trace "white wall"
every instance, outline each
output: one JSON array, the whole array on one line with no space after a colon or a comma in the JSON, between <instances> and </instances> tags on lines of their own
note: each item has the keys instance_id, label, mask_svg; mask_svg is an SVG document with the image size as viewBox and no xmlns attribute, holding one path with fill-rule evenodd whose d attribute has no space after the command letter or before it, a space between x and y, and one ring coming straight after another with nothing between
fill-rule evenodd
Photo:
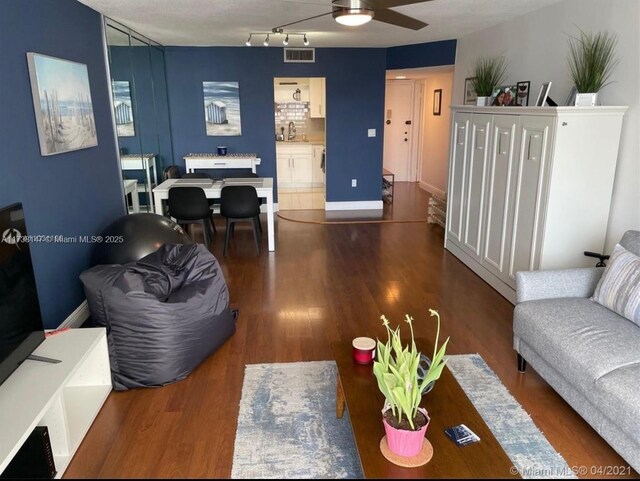
<instances>
[{"instance_id":1,"label":"white wall","mask_svg":"<svg viewBox=\"0 0 640 481\"><path fill-rule=\"evenodd\" d=\"M440 72L431 74L425 79L424 96L424 108L422 120L422 147L420 151L420 159L421 165L420 186L433 193L442 195L447 189L450 125L450 109L452 92L453 72ZM433 116L433 110L434 90L442 88L441 116Z\"/></svg>"},{"instance_id":2,"label":"white wall","mask_svg":"<svg viewBox=\"0 0 640 481\"><path fill-rule=\"evenodd\" d=\"M601 90L599 98L602 105L626 105L630 107L625 117L607 236L606 251L609 252L627 229L640 229L640 2L636 0L567 0L525 15L503 24L469 35L458 40L453 99L453 104L463 104L464 78L469 77L474 62L480 55L506 55L509 64L506 84L514 84L519 81L531 80L531 92L530 105L534 102L543 81L553 81L550 96L562 106L571 87L567 63L567 37L578 33L578 27L586 31L610 30L618 34L617 53L621 60L612 77L614 83Z\"/></svg>"}]
</instances>

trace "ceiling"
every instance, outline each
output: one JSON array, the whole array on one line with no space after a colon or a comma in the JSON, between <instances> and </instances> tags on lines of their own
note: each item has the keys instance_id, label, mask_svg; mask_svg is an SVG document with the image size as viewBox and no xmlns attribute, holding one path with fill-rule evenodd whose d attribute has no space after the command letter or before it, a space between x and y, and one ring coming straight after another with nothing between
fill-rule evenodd
<instances>
[{"instance_id":1,"label":"ceiling","mask_svg":"<svg viewBox=\"0 0 640 481\"><path fill-rule=\"evenodd\" d=\"M195 46L243 46L250 32L268 32L274 27L331 11L331 0L78 0L82 3L126 25L144 35L164 45ZM359 27L348 27L338 24L330 15L291 26L284 30L308 33L312 47L384 47L458 38L489 27L562 0L434 0L429 2L399 7L394 10L426 22L429 26L419 31L415 31L374 21ZM271 46L281 46L281 39L272 38ZM290 41L290 46L297 46L301 39Z\"/></svg>"}]
</instances>

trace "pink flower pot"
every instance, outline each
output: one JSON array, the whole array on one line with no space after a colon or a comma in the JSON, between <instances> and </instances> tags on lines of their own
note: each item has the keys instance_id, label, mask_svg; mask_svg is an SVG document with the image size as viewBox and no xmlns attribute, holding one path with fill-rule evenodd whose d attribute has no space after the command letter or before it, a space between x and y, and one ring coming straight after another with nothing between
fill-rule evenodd
<instances>
[{"instance_id":1,"label":"pink flower pot","mask_svg":"<svg viewBox=\"0 0 640 481\"><path fill-rule=\"evenodd\" d=\"M418 410L427 418L427 424L415 431L396 429L388 424L383 415L383 422L386 434L388 447L391 451L396 454L403 457L413 457L419 454L422 448L427 428L430 420L426 410L419 408Z\"/></svg>"}]
</instances>

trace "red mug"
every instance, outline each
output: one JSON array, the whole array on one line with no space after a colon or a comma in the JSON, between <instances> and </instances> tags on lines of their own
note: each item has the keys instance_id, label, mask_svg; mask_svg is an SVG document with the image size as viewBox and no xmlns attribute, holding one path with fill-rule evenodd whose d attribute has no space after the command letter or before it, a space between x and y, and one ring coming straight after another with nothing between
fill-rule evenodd
<instances>
[{"instance_id":1,"label":"red mug","mask_svg":"<svg viewBox=\"0 0 640 481\"><path fill-rule=\"evenodd\" d=\"M366 337L359 337L352 340L353 351L353 358L356 363L364 365L372 363L375 358L375 353L376 343L373 339Z\"/></svg>"}]
</instances>

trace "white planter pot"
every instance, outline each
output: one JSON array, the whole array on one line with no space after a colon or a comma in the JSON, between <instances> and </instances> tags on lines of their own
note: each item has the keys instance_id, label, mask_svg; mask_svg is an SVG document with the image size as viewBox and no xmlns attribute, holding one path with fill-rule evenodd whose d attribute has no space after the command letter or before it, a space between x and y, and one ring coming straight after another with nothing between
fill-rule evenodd
<instances>
[{"instance_id":1,"label":"white planter pot","mask_svg":"<svg viewBox=\"0 0 640 481\"><path fill-rule=\"evenodd\" d=\"M477 106L487 106L489 105L490 97L488 96L483 96L485 97L479 96L477 98Z\"/></svg>"},{"instance_id":2,"label":"white planter pot","mask_svg":"<svg viewBox=\"0 0 640 481\"><path fill-rule=\"evenodd\" d=\"M596 93L576 93L575 106L588 107L596 106L598 94Z\"/></svg>"}]
</instances>

